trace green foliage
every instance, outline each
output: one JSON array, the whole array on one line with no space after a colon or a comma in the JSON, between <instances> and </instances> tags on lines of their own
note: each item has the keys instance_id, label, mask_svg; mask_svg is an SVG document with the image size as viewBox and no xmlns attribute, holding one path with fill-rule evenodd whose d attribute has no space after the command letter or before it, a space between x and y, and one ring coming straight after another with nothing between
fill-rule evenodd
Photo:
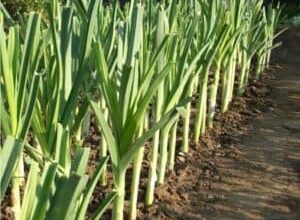
<instances>
[{"instance_id":1,"label":"green foliage","mask_svg":"<svg viewBox=\"0 0 300 220\"><path fill-rule=\"evenodd\" d=\"M5 142L3 147L1 147L0 155L1 163L0 177L1 187L1 201L3 198L11 178L13 174L13 172L17 165L23 148L23 144L25 144L21 141L19 141L14 138L10 136L8 136Z\"/></svg>"},{"instance_id":2,"label":"green foliage","mask_svg":"<svg viewBox=\"0 0 300 220\"><path fill-rule=\"evenodd\" d=\"M89 202L101 174L109 158L103 158L99 163L94 174L89 178L85 173L87 166L87 159L89 155L89 150L85 148L77 151L73 167L68 174L64 175L59 174L58 164L47 162L41 170L35 161L31 161L30 169L26 186L25 191L24 199L21 211L21 220L32 219L50 219L81 220L85 219ZM99 207L100 208L94 212L94 219L99 219L116 195L114 192L109 194Z\"/></svg>"}]
</instances>

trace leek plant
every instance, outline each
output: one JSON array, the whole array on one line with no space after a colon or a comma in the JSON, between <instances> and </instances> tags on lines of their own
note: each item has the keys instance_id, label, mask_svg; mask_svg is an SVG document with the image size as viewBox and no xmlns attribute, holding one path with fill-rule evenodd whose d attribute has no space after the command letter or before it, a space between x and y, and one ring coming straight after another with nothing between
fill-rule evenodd
<instances>
[{"instance_id":1,"label":"leek plant","mask_svg":"<svg viewBox=\"0 0 300 220\"><path fill-rule=\"evenodd\" d=\"M96 18L99 5L99 1L95 0L90 2L86 10L86 14L79 16L79 9L73 9L74 7L68 6L60 7L57 1L53 1L47 5L50 24L49 28L45 32L45 41L44 60L47 71L46 76L41 83L41 91L38 97L38 106L33 119L33 131L41 149L44 154L54 158L70 158L70 149L68 149L71 142L71 135L76 134L82 125L82 122L88 110L87 99L81 98L81 105L76 103L80 100L76 100L79 92L87 87L83 81L84 78L91 79L91 73L89 77L85 72L93 72L88 68L89 64L89 57L91 42L96 24ZM57 141L63 135L64 143ZM76 108L81 110L76 112ZM67 164L65 164L68 170Z\"/></svg>"},{"instance_id":2,"label":"leek plant","mask_svg":"<svg viewBox=\"0 0 300 220\"><path fill-rule=\"evenodd\" d=\"M240 57L239 63L240 71L238 79L238 83L237 94L241 96L244 92L247 85L249 76L250 68L253 58L255 54L258 50L265 42L260 40L260 35L264 30L264 25L262 20L261 22L261 14L260 14L263 2L263 1L260 0L256 1L252 1L252 4L249 4L246 12L247 14L243 27L243 35L241 40Z\"/></svg>"},{"instance_id":3,"label":"leek plant","mask_svg":"<svg viewBox=\"0 0 300 220\"><path fill-rule=\"evenodd\" d=\"M22 202L21 214L19 219L23 220L32 219L71 219L82 220L86 217L88 205L90 201L92 194L108 160L108 158L104 158L100 160L93 175L90 178L85 174L87 166L89 154L89 148L84 148L78 149L75 154L69 173L65 174L60 172L65 169L53 161L47 160L35 152L32 146L27 145L26 149L32 152L38 158L40 158L39 162L32 160L30 162L30 169L24 193L24 198ZM107 207L113 200L117 193L113 192L106 197L91 216L91 219L100 219ZM39 167L41 161L46 160L43 164L42 168Z\"/></svg>"},{"instance_id":4,"label":"leek plant","mask_svg":"<svg viewBox=\"0 0 300 220\"><path fill-rule=\"evenodd\" d=\"M283 9L280 4L279 2L275 8L272 8L271 4L267 9L267 17L268 31L268 35L266 44L267 46L266 63L266 67L269 68L271 53L272 49L273 49L278 46L278 44L274 45L273 46L273 41L281 32L280 30L280 32L276 34L276 30L280 23L281 22ZM281 30L284 31L285 29Z\"/></svg>"},{"instance_id":5,"label":"leek plant","mask_svg":"<svg viewBox=\"0 0 300 220\"><path fill-rule=\"evenodd\" d=\"M196 73L195 71L196 65L207 47L207 45L203 45L203 47L192 56L190 56L190 51L193 41L188 39L192 39L196 31L197 20L200 18L194 15L189 22L184 22L177 24L175 15L177 16L175 12L176 8L175 1L170 4L169 23L167 23L170 33L175 33L179 31L183 31L172 37L170 41L169 47L166 48L165 59L176 63L177 65L172 69L170 77L166 78L162 85L162 89L163 93L159 93L156 100L157 105L155 109L156 117L163 117L182 100L186 98L189 99L186 87L189 87ZM146 204L151 205L153 201L154 190L156 181L160 184L164 182L167 165L169 158L169 164L172 166L174 158L176 140L177 124L178 118L174 118L174 120L169 121L161 130L159 136L156 136L153 140L152 156L151 161L148 186L147 185L146 200ZM172 142L169 144L169 137L171 128L172 130ZM162 15L163 11L159 13L158 19L160 19ZM159 147L158 146L158 138L160 138ZM166 23L169 19L165 19ZM178 34L181 35L179 39Z\"/></svg>"},{"instance_id":6,"label":"leek plant","mask_svg":"<svg viewBox=\"0 0 300 220\"><path fill-rule=\"evenodd\" d=\"M273 9L271 5L266 8L263 9L263 13L262 14L261 19L263 23L263 29L260 33L260 40L265 43L260 45L260 47L257 52L256 55L257 61L256 65L255 78L258 79L262 73L268 66L270 61L271 51L271 50L279 45L280 44L273 45L273 39L281 33L281 32L275 35L275 31L279 24L281 20L282 9L279 4L274 8ZM281 30L284 31L285 29Z\"/></svg>"},{"instance_id":7,"label":"leek plant","mask_svg":"<svg viewBox=\"0 0 300 220\"><path fill-rule=\"evenodd\" d=\"M230 48L232 44L235 45L237 41L238 42L240 34L240 30L232 31L232 27L225 22L222 27L227 26L224 31L224 29L219 29L217 32L218 38L222 36L222 38L215 56L213 67L213 72L214 70L213 76L212 83L210 86L209 93L209 97L208 101L209 103L207 119L207 126L210 128L214 127L213 126L213 120L216 112L217 100L217 95L218 93L220 80L222 72L226 71L226 69L222 65L224 61L229 54ZM224 16L222 20L226 22L226 12L222 15Z\"/></svg>"},{"instance_id":8,"label":"leek plant","mask_svg":"<svg viewBox=\"0 0 300 220\"><path fill-rule=\"evenodd\" d=\"M200 44L207 43L210 45L204 56L204 57L199 67L200 70L199 75L199 81L200 91L198 103L195 123L194 134L194 138L195 142L198 142L199 136L205 132L206 128L207 111L208 87L208 81L209 73L213 64L215 57L220 45L224 39L228 30L228 26L221 26L221 36L217 36L217 31L221 23L216 20L218 20L216 16L218 14L222 15L223 6L222 4L218 4L216 0L209 2L202 2L202 7L204 12L203 16L204 18L199 29L204 31L199 33L199 39L198 41Z\"/></svg>"},{"instance_id":9,"label":"leek plant","mask_svg":"<svg viewBox=\"0 0 300 220\"><path fill-rule=\"evenodd\" d=\"M144 7L140 3L134 2L130 6L129 19L119 23L119 38L117 52L117 60L119 65L111 64L107 62L101 40L95 42L93 49L95 55L97 74L99 78L99 87L104 97L109 114L109 118L111 122L111 127L109 127L102 112L94 101L90 100L91 105L94 110L103 134L107 142L112 161L114 181L117 195L114 201L113 214L113 219L123 219L123 212L125 192L125 181L127 169L144 144L158 129L162 127L171 119L179 114L180 106L169 111L161 120L154 124L146 132L142 129L145 114L148 107L162 80L169 74L172 64L167 63L160 73L155 74L155 67L160 54L164 48L168 38L165 39L159 48L153 53L148 56L149 67L142 72L140 72L138 59L143 59L138 56L141 50L143 13Z\"/></svg>"},{"instance_id":10,"label":"leek plant","mask_svg":"<svg viewBox=\"0 0 300 220\"><path fill-rule=\"evenodd\" d=\"M16 26L9 27L8 34L5 33L4 26L3 15L0 13L0 36L1 40L0 44L1 72L1 117L1 122L6 140L3 149L1 149L1 161L5 161L2 169L1 167L1 200L3 197L12 175L12 185L11 200L15 217L18 219L20 215L20 205L21 201L20 194L20 186L24 177L23 158L22 150L27 133L32 119L36 101L39 83L41 76L40 62L42 53L38 50L41 45L40 34L40 15L31 13L27 23L25 39L24 43L20 43L20 27Z\"/></svg>"},{"instance_id":11,"label":"leek plant","mask_svg":"<svg viewBox=\"0 0 300 220\"><path fill-rule=\"evenodd\" d=\"M237 62L239 54L240 48L240 37L237 42L232 42L231 49L229 52L229 57L228 55L226 60L224 60L224 64L228 67L226 71L224 71L222 79L222 100L221 111L225 113L228 109L233 97L234 88L234 84L236 76L236 72ZM229 12L228 22L233 26L232 31L237 30L242 28L244 23L243 24L245 17L246 7L244 7L247 3L243 0L239 1L231 0L230 3L229 9L230 13Z\"/></svg>"}]
</instances>

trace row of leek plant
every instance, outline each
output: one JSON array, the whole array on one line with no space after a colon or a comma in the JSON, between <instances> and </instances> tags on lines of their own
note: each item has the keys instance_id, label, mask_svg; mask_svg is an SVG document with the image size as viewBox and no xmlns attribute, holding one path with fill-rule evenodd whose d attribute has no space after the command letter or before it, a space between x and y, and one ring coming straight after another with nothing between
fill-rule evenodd
<instances>
[{"instance_id":1,"label":"row of leek plant","mask_svg":"<svg viewBox=\"0 0 300 220\"><path fill-rule=\"evenodd\" d=\"M172 95L176 94L172 87L176 88L183 87L185 91L178 89L177 98L187 97L199 93L199 97L194 128L194 141L198 141L200 135L204 133L207 125L212 128L216 107L218 88L221 87L221 112L227 111L234 92L234 82L238 81L237 95L243 95L249 76L250 66L255 58L262 56L270 58L270 50L278 45L273 45L274 32L279 23L281 11L280 6L274 7L262 8L262 1L237 1L231 0L227 5L223 2L217 1L189 1L187 5L181 1L171 1L164 5L165 10L152 7L152 15L161 20L157 25L155 35L153 39L157 42L165 32L177 36L177 49L171 43L170 50L166 47L158 69L168 60L173 61L178 64L174 74L175 78L168 77L163 81L153 102L152 109L155 121L159 120L164 114L164 108L170 107L172 98L168 97L170 90ZM155 133L151 150L152 156L149 169L149 177L145 201L147 205L152 205L155 183L162 184L165 176L166 168L173 169L176 143L177 128L179 117L168 123L160 130ZM191 103L187 103L184 122L182 147L183 153L188 151ZM132 192L130 211L131 220L135 218L136 193ZM209 71L216 71L211 78L212 82L209 86ZM267 65L263 64L259 66L262 72ZM220 76L222 72L222 85L219 87ZM244 60L240 59L241 53L245 53ZM139 166L134 173L140 171L141 161ZM191 24L196 17L198 22ZM180 38L186 33L187 38ZM189 43L192 48L185 48ZM199 90L194 90L194 83ZM192 28L190 34L188 27ZM135 187L137 183L132 183ZM159 13L155 13L158 9Z\"/></svg>"},{"instance_id":2,"label":"row of leek plant","mask_svg":"<svg viewBox=\"0 0 300 220\"><path fill-rule=\"evenodd\" d=\"M113 199L113 219L124 219L125 185L128 168L133 167L130 193L130 219L136 219L137 202L140 176L144 154L145 143L151 139L149 177L146 192L145 203L150 206L153 202L155 186L164 182L166 171L174 168L177 143L178 124L182 119L183 125L181 151L188 152L190 137L190 126L194 127L194 141L198 142L199 136L205 132L207 126L212 127L217 104L221 105L222 112L227 111L234 93L234 84L237 80L237 94L242 96L250 76L250 66L256 58L256 77L260 76L269 63L275 30L279 22L281 8L262 7L262 0L232 0L226 1L192 0L187 2L174 0L159 2L134 0L121 9L117 0L110 6L104 7L101 0L85 0L67 1L63 7L55 0L51 0L46 5L48 20L41 23L38 15L32 13L28 19L26 32L15 24L6 31L1 16L1 40L1 62L1 91L5 95L1 99L1 123L6 139L2 154L7 164L1 171L1 193L5 191L13 172L14 178L23 173L22 146L25 145L25 154L30 156L31 166L26 186L25 198L21 208L19 189L21 183L17 177L12 180L12 192L16 218L36 219L39 214L34 214L35 210L43 210L42 218L69 219L83 219L92 192L100 176L102 185L106 184L106 160L108 152L111 159L114 189L94 215L99 218L107 206ZM90 179L84 174L88 154L86 148L82 148L84 137L88 131L92 111L98 121L101 139L99 167ZM41 194L40 201L31 204L47 204L50 198L55 198L56 205L23 211L24 203L29 201L34 193ZM76 206L66 203L59 188L67 189L72 187L70 194ZM29 145L25 138L30 125L35 146ZM191 99L193 95L196 100L196 115L192 114ZM62 214L57 207L62 203L66 205ZM75 215L69 213L70 209L78 209ZM28 106L23 116L23 109L26 102ZM38 184L40 187L38 192L33 191ZM49 184L45 184L45 178L50 178ZM221 102L217 103L219 93ZM75 169L77 163L81 168Z\"/></svg>"},{"instance_id":3,"label":"row of leek plant","mask_svg":"<svg viewBox=\"0 0 300 220\"><path fill-rule=\"evenodd\" d=\"M234 92L234 83L237 76L237 59L241 49L245 50L245 43L249 33L255 35L250 41L246 42L246 46L250 47L254 42L265 51L271 51L265 46L272 44L273 35L261 35L257 38L255 34L267 28L269 24L263 18L260 25L255 26L245 25L247 21L247 13L252 12L252 19L257 19L257 15L270 14L262 9L262 1L252 1L248 4L244 1L230 1L228 5L214 1L190 1L188 5L181 1L170 1L158 5L148 2L144 9L147 10L144 26L145 30L140 48L136 52L141 66L139 70L143 72L144 66L148 64L149 55L145 51L153 44L152 48L159 48L165 36L169 38L158 59L157 66L152 66L159 74L167 62L176 64L169 71L169 76L162 79L153 100L150 111L154 117L152 120L148 118L146 110L142 123L157 123L181 100L190 96L194 93L193 88L195 82L200 90L195 128L195 141L205 132L206 126L207 110L210 115L208 123L211 128L215 109L220 73L222 68L222 112L227 111ZM178 116L170 120L154 133L149 170L149 177L146 195L146 204L151 205L153 201L153 195L156 182L163 184L167 165L171 170L174 165L174 159L176 144L177 125L180 117ZM134 157L133 172L131 187L130 210L130 218L135 220L139 177L145 149L141 146ZM185 136L183 149L186 153L188 149L188 140L190 113L188 102L188 114L184 114L185 128ZM209 92L208 83L209 72L215 63L218 67L218 74L213 76L214 84ZM124 18L130 21L136 2L134 2L125 9ZM124 54L123 49L118 48L118 60L119 70L124 75L124 65L119 59L119 53ZM249 53L248 63L251 63L252 56L259 55L255 46ZM140 43L139 35L131 35L130 40ZM215 107L207 109L207 100L208 92L211 98L210 103ZM140 130L135 134L139 137L144 132ZM280 10L271 9L277 12L276 16L279 18ZM110 112L109 118L118 114ZM216 15L220 15L224 19L216 19ZM115 80L116 86L123 83ZM136 89L129 90L129 95ZM126 66L127 57L123 61ZM123 33L129 32L127 28ZM119 99L121 106L123 101ZM243 80L244 88L246 83ZM246 69L246 74L250 71ZM122 89L119 94L123 94ZM135 88L135 84L131 85Z\"/></svg>"}]
</instances>

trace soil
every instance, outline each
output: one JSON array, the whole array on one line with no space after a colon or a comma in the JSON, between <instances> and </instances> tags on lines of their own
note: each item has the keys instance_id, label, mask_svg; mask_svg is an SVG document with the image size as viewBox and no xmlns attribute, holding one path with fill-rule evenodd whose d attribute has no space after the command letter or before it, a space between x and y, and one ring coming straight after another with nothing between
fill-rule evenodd
<instances>
[{"instance_id":1,"label":"soil","mask_svg":"<svg viewBox=\"0 0 300 220\"><path fill-rule=\"evenodd\" d=\"M272 61L273 65L260 81L251 81L250 86L246 92L245 97L239 97L234 100L230 111L225 114L217 115L217 121L214 128L207 133L201 140L199 144L191 146L191 152L187 155L178 155L175 172L169 173L168 182L156 190L156 200L153 207L141 209L139 219L176 219L180 220L213 219L249 219L253 220L268 219L300 219L300 29L289 29L279 38L283 45L274 51Z\"/></svg>"},{"instance_id":2,"label":"soil","mask_svg":"<svg viewBox=\"0 0 300 220\"><path fill-rule=\"evenodd\" d=\"M236 97L232 102L230 111L224 114L217 113L213 129L209 130L201 139L198 144L190 143L190 150L188 154L177 153L175 170L169 172L164 185L157 187L155 194L156 199L152 207L145 207L143 201L146 183L148 163L145 159L141 177L138 210L138 219L186 220L215 219L247 219L251 220L270 219L300 219L300 29L290 29L279 38L284 44L273 52L272 65L259 81L251 80L248 89L243 97ZM99 160L98 147L101 141L92 117L90 132L83 145L92 149L90 157L88 174L92 173ZM112 179L111 174L108 178L108 187L97 186L89 207L89 213L93 212L107 193L112 190ZM6 198L1 205L1 219L12 219L12 215L9 202L9 189ZM108 210L102 219L110 219L112 210ZM130 183L130 169L127 184L129 189ZM146 150L146 158L150 151Z\"/></svg>"}]
</instances>

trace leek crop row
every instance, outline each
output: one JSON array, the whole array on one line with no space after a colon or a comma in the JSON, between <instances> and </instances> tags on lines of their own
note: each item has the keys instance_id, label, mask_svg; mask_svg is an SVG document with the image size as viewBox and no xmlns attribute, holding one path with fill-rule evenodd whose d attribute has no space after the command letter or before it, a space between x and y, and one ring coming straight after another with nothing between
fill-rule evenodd
<instances>
[{"instance_id":1,"label":"leek crop row","mask_svg":"<svg viewBox=\"0 0 300 220\"><path fill-rule=\"evenodd\" d=\"M112 219L119 220L124 219L125 187L128 170L132 169L129 212L130 219L136 219L140 175L144 159L149 161L147 186L145 200L146 205L153 204L155 185L164 183L167 171L174 169L176 151L188 153L190 141L198 142L200 135L204 134L207 128L212 128L216 110L227 111L234 94L243 95L252 72L251 67L255 67L254 76L257 80L269 65L271 51L276 45L272 44L281 18L281 7L263 6L263 0L190 0L146 1L134 0L122 7L115 1L107 6L100 0L69 0L62 5L56 0L45 1L46 18L33 12L23 18L24 24L18 24L12 20L2 5L0 13L1 129L5 142L1 150L1 201L11 181L12 185L12 199L15 219L85 219L91 196L98 182L105 188L107 181L107 162L112 168L114 188L91 217L98 220L112 201ZM89 150L84 147L85 138L89 133L92 118L96 119L101 138L99 149L100 159L97 169L89 178L86 174ZM25 188L24 198L20 197L20 186ZM150 153L150 158L144 158L145 151ZM178 135L183 137L178 148Z\"/></svg>"}]
</instances>

